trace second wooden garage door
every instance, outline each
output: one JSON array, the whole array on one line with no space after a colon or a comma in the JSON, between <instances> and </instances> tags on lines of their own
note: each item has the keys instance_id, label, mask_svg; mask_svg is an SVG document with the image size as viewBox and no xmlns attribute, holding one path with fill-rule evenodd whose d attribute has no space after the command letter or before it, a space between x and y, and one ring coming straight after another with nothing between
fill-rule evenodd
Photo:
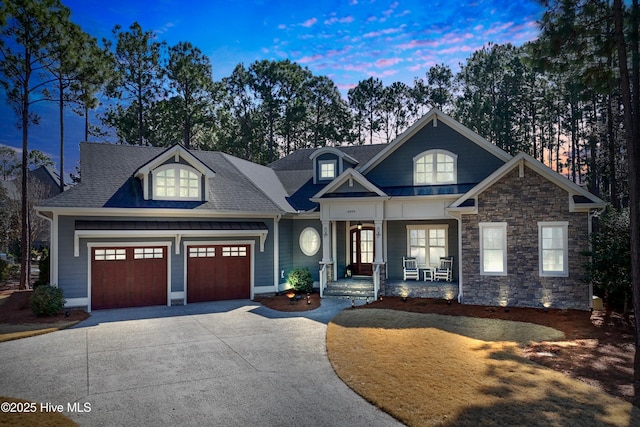
<instances>
[{"instance_id":1,"label":"second wooden garage door","mask_svg":"<svg viewBox=\"0 0 640 427\"><path fill-rule=\"evenodd\" d=\"M187 250L187 303L221 300L238 299L245 299L250 297L251 269L250 245L204 245L200 246L189 246Z\"/></svg>"}]
</instances>

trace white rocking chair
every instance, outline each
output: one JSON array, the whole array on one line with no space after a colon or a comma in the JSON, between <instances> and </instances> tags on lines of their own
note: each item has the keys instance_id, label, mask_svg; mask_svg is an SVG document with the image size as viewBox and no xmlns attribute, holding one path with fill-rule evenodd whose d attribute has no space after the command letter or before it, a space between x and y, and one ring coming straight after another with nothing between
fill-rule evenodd
<instances>
[{"instance_id":1,"label":"white rocking chair","mask_svg":"<svg viewBox=\"0 0 640 427\"><path fill-rule=\"evenodd\" d=\"M445 258L440 258L440 266L435 269L434 276L434 280L444 280L450 282L452 281L453 257L449 257Z\"/></svg>"},{"instance_id":2,"label":"white rocking chair","mask_svg":"<svg viewBox=\"0 0 640 427\"><path fill-rule=\"evenodd\" d=\"M416 259L415 257L403 257L403 274L404 280L412 279L419 280L419 272Z\"/></svg>"}]
</instances>

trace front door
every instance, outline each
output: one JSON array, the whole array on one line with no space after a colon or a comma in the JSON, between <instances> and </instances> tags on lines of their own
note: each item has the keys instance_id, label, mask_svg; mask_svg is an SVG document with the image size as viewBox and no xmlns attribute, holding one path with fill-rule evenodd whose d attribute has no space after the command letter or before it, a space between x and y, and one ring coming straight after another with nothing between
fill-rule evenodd
<instances>
[{"instance_id":1,"label":"front door","mask_svg":"<svg viewBox=\"0 0 640 427\"><path fill-rule=\"evenodd\" d=\"M366 275L371 276L373 273L373 268L372 264L374 259L374 229L370 227L364 227L361 229L355 229L351 231L351 255L352 273L355 275Z\"/></svg>"}]
</instances>

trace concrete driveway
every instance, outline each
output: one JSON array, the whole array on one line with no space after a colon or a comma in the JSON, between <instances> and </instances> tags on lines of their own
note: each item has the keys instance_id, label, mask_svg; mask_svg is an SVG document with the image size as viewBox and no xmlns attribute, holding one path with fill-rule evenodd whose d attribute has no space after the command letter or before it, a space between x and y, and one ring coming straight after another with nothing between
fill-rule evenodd
<instances>
[{"instance_id":1,"label":"concrete driveway","mask_svg":"<svg viewBox=\"0 0 640 427\"><path fill-rule=\"evenodd\" d=\"M325 340L327 321L351 303L347 300L323 300L321 308L304 314L276 312L251 301L236 301L194 304L181 307L156 307L92 312L91 318L72 329L0 344L0 395L24 398L41 404L62 405L66 414L83 426L173 426L177 425L224 426L387 426L400 424L353 393L334 373L327 358Z\"/></svg>"}]
</instances>

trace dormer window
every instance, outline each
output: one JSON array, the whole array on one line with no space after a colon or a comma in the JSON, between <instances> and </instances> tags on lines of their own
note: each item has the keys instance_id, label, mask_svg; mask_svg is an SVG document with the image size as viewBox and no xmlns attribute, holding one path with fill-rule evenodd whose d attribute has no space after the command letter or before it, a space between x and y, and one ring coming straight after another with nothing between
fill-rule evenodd
<instances>
[{"instance_id":1,"label":"dormer window","mask_svg":"<svg viewBox=\"0 0 640 427\"><path fill-rule=\"evenodd\" d=\"M320 179L325 180L332 179L336 177L336 160L319 160L318 163L320 170Z\"/></svg>"},{"instance_id":2,"label":"dormer window","mask_svg":"<svg viewBox=\"0 0 640 427\"><path fill-rule=\"evenodd\" d=\"M154 200L201 200L201 181L200 174L194 169L188 166L181 164L168 164L157 168L153 173Z\"/></svg>"},{"instance_id":3,"label":"dormer window","mask_svg":"<svg viewBox=\"0 0 640 427\"><path fill-rule=\"evenodd\" d=\"M457 180L457 156L449 151L443 150L430 150L420 154L414 158L414 185L456 184Z\"/></svg>"},{"instance_id":4,"label":"dormer window","mask_svg":"<svg viewBox=\"0 0 640 427\"><path fill-rule=\"evenodd\" d=\"M313 183L316 184L320 183L325 184L333 180L349 168L357 165L358 161L335 147L324 147L316 149L309 157L313 163Z\"/></svg>"}]
</instances>

